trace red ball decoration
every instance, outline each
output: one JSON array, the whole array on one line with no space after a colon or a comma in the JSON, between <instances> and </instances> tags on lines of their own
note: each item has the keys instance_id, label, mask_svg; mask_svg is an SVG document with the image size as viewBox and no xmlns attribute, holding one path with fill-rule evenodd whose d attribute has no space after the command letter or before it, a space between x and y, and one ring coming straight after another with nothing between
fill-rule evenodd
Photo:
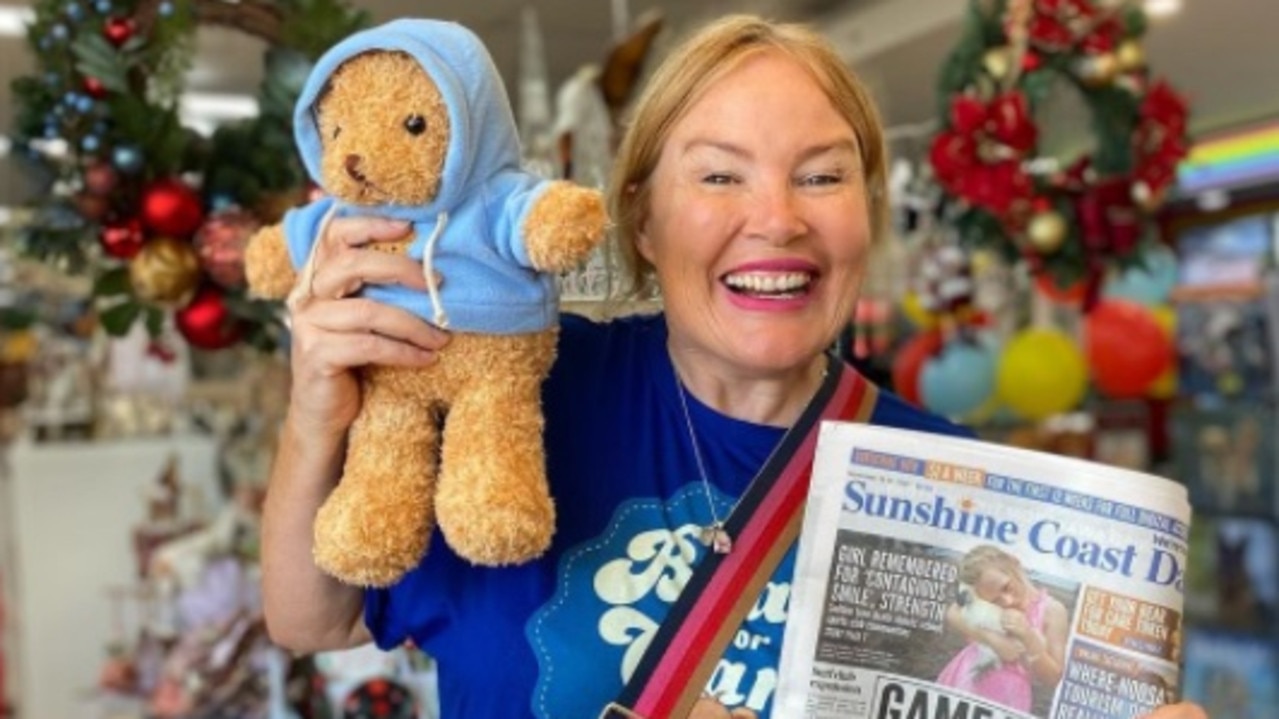
<instances>
[{"instance_id":1,"label":"red ball decoration","mask_svg":"<svg viewBox=\"0 0 1279 719\"><path fill-rule=\"evenodd\" d=\"M1148 309L1136 303L1122 300L1106 300L1099 303L1085 318L1084 331L1085 353L1095 382L1101 392L1113 398L1134 398L1143 396L1150 387L1163 373L1173 360L1174 350L1167 332L1163 330L1154 314Z\"/></svg>"},{"instance_id":2,"label":"red ball decoration","mask_svg":"<svg viewBox=\"0 0 1279 719\"><path fill-rule=\"evenodd\" d=\"M112 257L126 260L131 259L137 255L143 246L145 239L141 222L135 217L103 224L100 228L99 235L99 240L105 252Z\"/></svg>"},{"instance_id":3,"label":"red ball decoration","mask_svg":"<svg viewBox=\"0 0 1279 719\"><path fill-rule=\"evenodd\" d=\"M202 287L190 303L175 314L175 322L179 331L193 347L209 350L224 349L236 343L242 336L242 322L230 312L223 294L211 286Z\"/></svg>"},{"instance_id":4,"label":"red ball decoration","mask_svg":"<svg viewBox=\"0 0 1279 719\"><path fill-rule=\"evenodd\" d=\"M132 37L136 31L136 25L132 18L126 17L112 17L105 22L103 28L103 35L113 46L120 47Z\"/></svg>"},{"instance_id":5,"label":"red ball decoration","mask_svg":"<svg viewBox=\"0 0 1279 719\"><path fill-rule=\"evenodd\" d=\"M108 212L111 206L105 197L86 192L82 192L74 196L73 203L81 216L92 222L99 222Z\"/></svg>"},{"instance_id":6,"label":"red ball decoration","mask_svg":"<svg viewBox=\"0 0 1279 719\"><path fill-rule=\"evenodd\" d=\"M922 407L923 403L919 387L919 377L924 364L942 351L942 334L934 329L915 335L900 348L892 364L891 377L894 391L905 400Z\"/></svg>"},{"instance_id":7,"label":"red ball decoration","mask_svg":"<svg viewBox=\"0 0 1279 719\"><path fill-rule=\"evenodd\" d=\"M107 162L96 162L86 167L84 174L84 185L86 190L93 194L102 196L109 195L118 185L119 175L115 168Z\"/></svg>"},{"instance_id":8,"label":"red ball decoration","mask_svg":"<svg viewBox=\"0 0 1279 719\"><path fill-rule=\"evenodd\" d=\"M102 81L95 77L89 76L84 76L82 85L87 95L95 99L103 99L107 94L107 90Z\"/></svg>"},{"instance_id":9,"label":"red ball decoration","mask_svg":"<svg viewBox=\"0 0 1279 719\"><path fill-rule=\"evenodd\" d=\"M1081 278L1068 287L1060 287L1052 277L1045 273L1040 273L1035 275L1034 283L1037 290L1043 295L1055 303L1063 305L1080 306L1083 302L1087 293L1087 281Z\"/></svg>"},{"instance_id":10,"label":"red ball decoration","mask_svg":"<svg viewBox=\"0 0 1279 719\"><path fill-rule=\"evenodd\" d=\"M203 268L212 280L223 288L238 289L245 285L244 253L249 239L261 224L254 215L240 208L229 208L212 213L196 233L193 242Z\"/></svg>"},{"instance_id":11,"label":"red ball decoration","mask_svg":"<svg viewBox=\"0 0 1279 719\"><path fill-rule=\"evenodd\" d=\"M188 237L199 227L203 220L203 211L201 199L193 189L178 180L170 178L157 181L146 188L142 194L140 216L145 226L155 234L183 238Z\"/></svg>"}]
</instances>

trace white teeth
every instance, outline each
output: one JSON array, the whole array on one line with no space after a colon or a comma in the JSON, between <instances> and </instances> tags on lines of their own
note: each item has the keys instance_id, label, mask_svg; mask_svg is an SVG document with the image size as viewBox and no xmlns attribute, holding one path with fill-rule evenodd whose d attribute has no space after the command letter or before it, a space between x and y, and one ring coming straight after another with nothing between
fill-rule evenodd
<instances>
[{"instance_id":1,"label":"white teeth","mask_svg":"<svg viewBox=\"0 0 1279 719\"><path fill-rule=\"evenodd\" d=\"M810 274L802 272L775 273L749 272L728 275L723 279L727 285L734 289L753 293L770 294L794 292L807 286L811 280Z\"/></svg>"}]
</instances>

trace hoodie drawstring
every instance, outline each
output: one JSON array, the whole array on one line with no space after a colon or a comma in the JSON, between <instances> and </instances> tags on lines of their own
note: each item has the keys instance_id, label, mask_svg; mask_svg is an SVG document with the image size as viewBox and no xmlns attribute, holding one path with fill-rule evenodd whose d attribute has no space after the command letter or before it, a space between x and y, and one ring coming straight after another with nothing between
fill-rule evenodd
<instances>
[{"instance_id":1,"label":"hoodie drawstring","mask_svg":"<svg viewBox=\"0 0 1279 719\"><path fill-rule=\"evenodd\" d=\"M448 318L441 301L433 270L433 256L436 243L448 222L448 212L441 212L438 216L435 225L423 251L423 269L434 316L433 323L444 330L448 327Z\"/></svg>"}]
</instances>

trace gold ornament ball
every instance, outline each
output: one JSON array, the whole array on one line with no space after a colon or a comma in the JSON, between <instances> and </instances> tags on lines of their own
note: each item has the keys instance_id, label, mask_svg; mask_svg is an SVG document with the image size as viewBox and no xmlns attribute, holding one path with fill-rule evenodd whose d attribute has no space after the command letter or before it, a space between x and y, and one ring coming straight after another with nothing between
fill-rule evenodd
<instances>
[{"instance_id":1,"label":"gold ornament ball","mask_svg":"<svg viewBox=\"0 0 1279 719\"><path fill-rule=\"evenodd\" d=\"M1053 210L1046 210L1037 213L1031 218L1026 231L1027 238L1037 251L1043 254L1049 254L1059 250L1067 236L1066 220L1059 213Z\"/></svg>"},{"instance_id":2,"label":"gold ornament ball","mask_svg":"<svg viewBox=\"0 0 1279 719\"><path fill-rule=\"evenodd\" d=\"M1078 66L1078 72L1082 80L1087 84L1094 87L1104 86L1114 81L1119 72L1119 61L1113 53L1102 53L1083 59Z\"/></svg>"},{"instance_id":3,"label":"gold ornament ball","mask_svg":"<svg viewBox=\"0 0 1279 719\"><path fill-rule=\"evenodd\" d=\"M1119 72L1131 72L1139 70L1145 66L1146 61L1143 45L1137 40L1126 40L1120 44L1115 53L1116 62Z\"/></svg>"},{"instance_id":4,"label":"gold ornament ball","mask_svg":"<svg viewBox=\"0 0 1279 719\"><path fill-rule=\"evenodd\" d=\"M1163 191L1155 192L1145 181L1138 181L1133 183L1130 191L1132 199L1137 206L1147 213L1153 213L1161 207L1165 199Z\"/></svg>"},{"instance_id":5,"label":"gold ornament ball","mask_svg":"<svg viewBox=\"0 0 1279 719\"><path fill-rule=\"evenodd\" d=\"M194 294L199 282L201 272L199 258L194 248L188 242L161 235L148 241L129 263L129 274L134 294L141 300L158 304L181 305L188 301Z\"/></svg>"},{"instance_id":6,"label":"gold ornament ball","mask_svg":"<svg viewBox=\"0 0 1279 719\"><path fill-rule=\"evenodd\" d=\"M986 71L997 80L1003 80L1010 72L1012 68L1012 54L1010 48L1002 46L987 50L983 56L982 64Z\"/></svg>"}]
</instances>

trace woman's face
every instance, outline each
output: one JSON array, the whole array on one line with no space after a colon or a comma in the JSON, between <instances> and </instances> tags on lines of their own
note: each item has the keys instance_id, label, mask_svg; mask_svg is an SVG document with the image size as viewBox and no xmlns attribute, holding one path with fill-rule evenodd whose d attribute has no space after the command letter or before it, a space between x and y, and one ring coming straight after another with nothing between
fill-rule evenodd
<instances>
[{"instance_id":1,"label":"woman's face","mask_svg":"<svg viewBox=\"0 0 1279 719\"><path fill-rule=\"evenodd\" d=\"M1026 597L1026 588L1023 582L1017 577L1001 569L990 567L983 570L974 586L976 593L983 599L1005 609L1018 609L1023 608Z\"/></svg>"},{"instance_id":2,"label":"woman's face","mask_svg":"<svg viewBox=\"0 0 1279 719\"><path fill-rule=\"evenodd\" d=\"M815 355L828 346L850 319L863 278L871 237L865 185L855 133L804 68L777 51L765 51L748 58L707 90L672 128L650 180L651 200L637 240L638 249L655 268L664 299L673 350L720 365L730 375L759 376L809 368Z\"/></svg>"}]
</instances>

